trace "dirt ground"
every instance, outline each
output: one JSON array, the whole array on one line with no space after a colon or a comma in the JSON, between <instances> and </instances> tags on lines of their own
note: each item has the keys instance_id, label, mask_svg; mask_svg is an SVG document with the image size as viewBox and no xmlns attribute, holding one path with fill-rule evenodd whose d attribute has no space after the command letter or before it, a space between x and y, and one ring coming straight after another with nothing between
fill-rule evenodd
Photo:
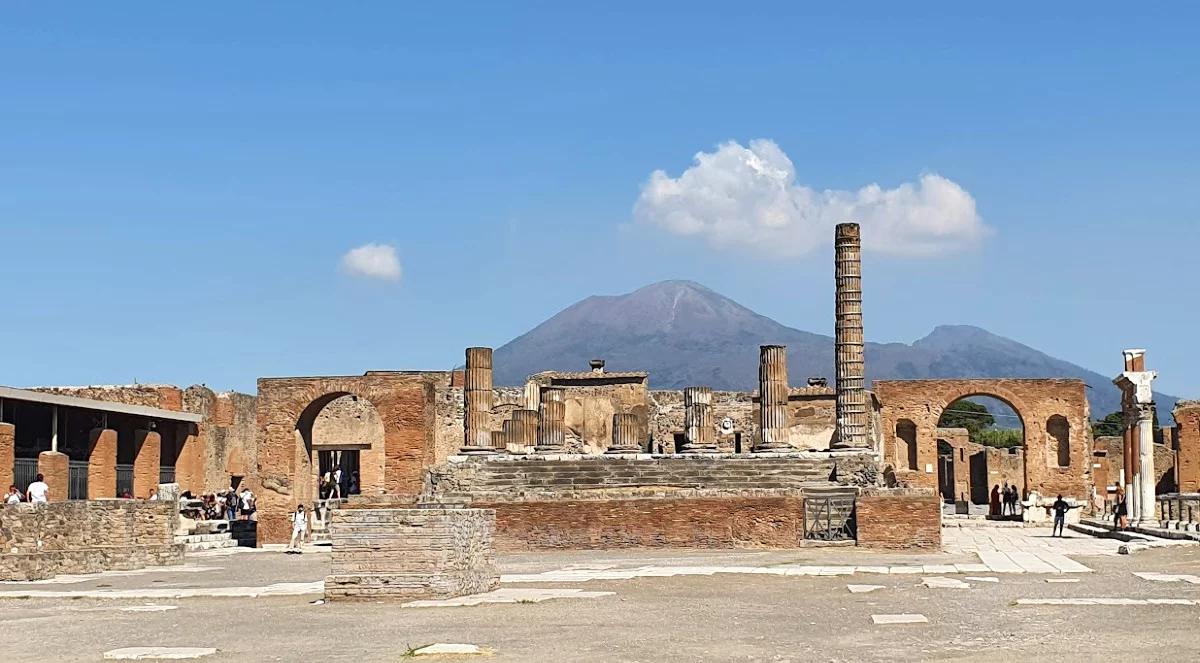
<instances>
[{"instance_id":1,"label":"dirt ground","mask_svg":"<svg viewBox=\"0 0 1200 663\"><path fill-rule=\"evenodd\" d=\"M1200 661L1200 584L1145 581L1133 572L1200 574L1200 545L1144 550L1130 556L1077 557L1095 572L1075 574L980 574L1000 581L966 581L970 588L928 588L921 581L933 574L826 576L784 576L737 573L555 583L505 583L505 587L565 587L613 593L607 596L460 607L402 608L394 603L312 603L320 594L268 597L152 599L34 598L0 600L0 661L98 661L107 650L133 646L215 647L218 651L203 661L399 661L412 648L436 642L477 644L492 650L491 661L952 661L1051 660ZM28 585L0 583L0 590L27 588L60 591L154 588L203 589L321 580L329 564L328 552L289 557L276 551L193 557L185 570L93 577L81 582ZM566 568L622 568L683 565L762 567L781 564L893 564L954 562L963 555L901 556L864 553L856 550L807 551L582 552L504 556L499 559L504 573L527 574ZM1018 605L1020 599L1063 598L1191 599L1193 605ZM874 625L872 615L923 614L928 624ZM847 584L879 584L883 588L858 595L847 590ZM121 609L150 604L175 608L160 612L126 612ZM961 580L972 574L939 574Z\"/></svg>"}]
</instances>

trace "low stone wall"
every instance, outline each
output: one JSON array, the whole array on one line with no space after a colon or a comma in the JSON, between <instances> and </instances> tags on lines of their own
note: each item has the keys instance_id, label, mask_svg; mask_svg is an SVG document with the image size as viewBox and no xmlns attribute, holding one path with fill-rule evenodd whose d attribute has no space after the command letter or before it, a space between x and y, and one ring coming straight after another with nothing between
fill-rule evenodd
<instances>
[{"instance_id":1,"label":"low stone wall","mask_svg":"<svg viewBox=\"0 0 1200 663\"><path fill-rule=\"evenodd\" d=\"M857 499L857 519L858 545L866 547L899 550L939 550L941 546L941 499L931 491L923 489L869 489L862 492Z\"/></svg>"},{"instance_id":2,"label":"low stone wall","mask_svg":"<svg viewBox=\"0 0 1200 663\"><path fill-rule=\"evenodd\" d=\"M174 529L178 516L176 503L165 501L115 500L57 502L35 505L25 503L0 507L0 580L25 581L51 578L59 574L95 573L108 570L126 570L183 563L184 545L174 543Z\"/></svg>"},{"instance_id":3,"label":"low stone wall","mask_svg":"<svg viewBox=\"0 0 1200 663\"><path fill-rule=\"evenodd\" d=\"M401 600L440 599L495 590L499 585L499 573L493 557L494 511L477 508L353 508L332 510L329 527L333 546L330 575L325 580L325 596L331 600L397 599Z\"/></svg>"}]
</instances>

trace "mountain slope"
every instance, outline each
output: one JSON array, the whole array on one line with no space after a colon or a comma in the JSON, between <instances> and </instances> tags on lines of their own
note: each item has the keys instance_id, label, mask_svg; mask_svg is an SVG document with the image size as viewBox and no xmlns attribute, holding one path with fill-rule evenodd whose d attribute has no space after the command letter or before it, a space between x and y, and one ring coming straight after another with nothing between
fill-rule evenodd
<instances>
[{"instance_id":1,"label":"mountain slope","mask_svg":"<svg viewBox=\"0 0 1200 663\"><path fill-rule=\"evenodd\" d=\"M754 390L757 385L758 345L774 343L788 345L790 384L802 385L809 376L824 376L833 382L833 337L788 328L696 283L688 281L665 281L619 296L591 296L569 307L495 351L495 383L505 385L521 384L528 375L543 370L586 370L588 359L605 358L608 370L648 370L653 388L676 388L703 384L721 390ZM1012 340L969 326L939 326L929 335L913 343L866 344L868 379L904 379L982 377L1081 377L1088 385L1094 418L1120 408L1120 395L1107 377L1043 353ZM1169 413L1176 398L1159 395L1159 413Z\"/></svg>"}]
</instances>

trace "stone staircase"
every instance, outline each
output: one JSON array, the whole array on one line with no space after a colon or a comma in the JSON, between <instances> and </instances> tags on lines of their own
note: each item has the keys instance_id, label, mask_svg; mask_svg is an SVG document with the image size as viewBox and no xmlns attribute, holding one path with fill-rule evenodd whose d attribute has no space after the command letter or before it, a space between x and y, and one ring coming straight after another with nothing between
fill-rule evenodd
<instances>
[{"instance_id":1,"label":"stone staircase","mask_svg":"<svg viewBox=\"0 0 1200 663\"><path fill-rule=\"evenodd\" d=\"M1076 524L1069 524L1068 528L1074 531L1091 535L1100 538L1106 538L1118 540L1128 543L1149 542L1168 540L1183 540L1200 541L1200 533L1172 528L1149 528L1138 526L1131 526L1127 531L1113 531L1111 520L1102 520L1095 518L1085 518Z\"/></svg>"},{"instance_id":2,"label":"stone staircase","mask_svg":"<svg viewBox=\"0 0 1200 663\"><path fill-rule=\"evenodd\" d=\"M238 543L228 531L218 533L209 533L178 535L174 538L176 544L185 544L185 553L190 553L202 551L237 547Z\"/></svg>"},{"instance_id":3,"label":"stone staircase","mask_svg":"<svg viewBox=\"0 0 1200 663\"><path fill-rule=\"evenodd\" d=\"M509 499L535 495L638 494L693 490L702 491L725 491L742 494L752 491L798 491L848 480L863 461L856 456L831 457L827 454L777 456L682 456L637 458L600 456L567 458L505 457L474 460L449 464L431 477L432 494L438 498Z\"/></svg>"}]
</instances>

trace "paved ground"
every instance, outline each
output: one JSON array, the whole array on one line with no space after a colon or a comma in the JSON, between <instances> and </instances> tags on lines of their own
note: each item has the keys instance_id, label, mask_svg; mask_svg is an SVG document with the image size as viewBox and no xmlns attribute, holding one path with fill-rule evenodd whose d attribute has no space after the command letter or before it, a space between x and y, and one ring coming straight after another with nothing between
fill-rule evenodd
<instances>
[{"instance_id":1,"label":"paved ground","mask_svg":"<svg viewBox=\"0 0 1200 663\"><path fill-rule=\"evenodd\" d=\"M1114 656L1126 660L1200 661L1200 545L1166 546L1126 556L1115 556L1117 542L1082 537L1040 542L1041 530L946 531L949 552L922 556L869 553L853 549L785 551L544 553L501 557L504 603L456 607L400 607L393 604L311 604L317 594L247 598L122 599L66 598L0 599L0 660L95 661L112 649L154 646L216 648L206 661L396 661L410 649L437 642L478 644L494 651L494 661L876 660L881 661L958 660L968 661L1029 660L1091 661ZM156 588L214 592L231 588L319 582L329 564L327 552L292 557L273 551L193 557L186 570L107 575L68 582L0 585L0 591L136 591ZM928 569L981 562L972 546L1003 554L1037 551L1039 543L1091 570L1074 573L925 573ZM787 568L853 569L852 575L788 574ZM920 615L927 623L885 624L897 615ZM919 567L920 572L884 573L868 570ZM538 582L528 578L549 573L559 580Z\"/></svg>"}]
</instances>

